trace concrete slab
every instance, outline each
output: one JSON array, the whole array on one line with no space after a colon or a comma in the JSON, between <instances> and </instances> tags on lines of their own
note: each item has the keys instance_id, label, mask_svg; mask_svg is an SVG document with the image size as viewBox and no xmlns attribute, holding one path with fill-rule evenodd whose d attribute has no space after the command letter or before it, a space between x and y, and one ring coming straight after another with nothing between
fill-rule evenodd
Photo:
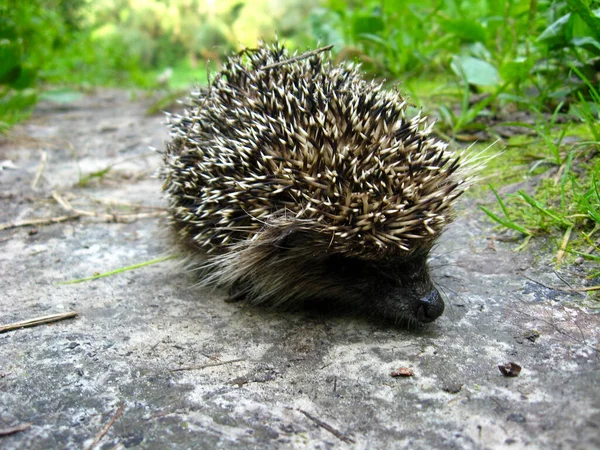
<instances>
[{"instance_id":1,"label":"concrete slab","mask_svg":"<svg viewBox=\"0 0 600 450\"><path fill-rule=\"evenodd\" d=\"M169 252L162 235L160 182L151 176L160 159L147 146L161 147L167 137L160 117L144 117L145 101L131 102L122 91L102 91L61 109L42 103L33 117L0 143L0 160L12 161L0 173L0 223L7 224L42 217L68 217L61 223L33 226L18 226L0 231L0 324L73 310L79 313L78 318L0 334L0 433L22 424L27 429L0 437L1 449L96 448L190 448L321 449L338 448L583 449L600 448L600 386L598 340L600 325L598 306L581 295L554 289L565 285L554 273L554 267L543 252L513 253L514 245L489 239L494 233L472 200L465 200L458 219L443 237L431 262L437 283L446 296L447 314L426 329L412 332L354 317L322 316L312 312L280 313L224 303L225 293L194 288L194 279L167 262L81 284L59 286L55 283L150 260ZM560 275L577 287L585 284L583 268L572 267ZM511 361L523 366L519 377L505 378L496 366ZM414 376L393 378L390 372L401 367L413 369ZM46 165L33 185L45 152ZM110 167L104 176L86 177ZM78 220L69 217L80 211Z\"/></svg>"}]
</instances>

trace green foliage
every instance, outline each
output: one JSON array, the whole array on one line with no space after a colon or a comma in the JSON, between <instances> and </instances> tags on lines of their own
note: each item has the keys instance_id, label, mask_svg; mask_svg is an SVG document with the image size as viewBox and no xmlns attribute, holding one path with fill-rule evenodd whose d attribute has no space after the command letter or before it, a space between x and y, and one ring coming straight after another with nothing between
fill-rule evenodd
<instances>
[{"instance_id":1,"label":"green foliage","mask_svg":"<svg viewBox=\"0 0 600 450\"><path fill-rule=\"evenodd\" d=\"M525 235L530 236L532 233L524 227L515 222L511 216L509 211L504 202L496 190L490 184L490 188L494 194L500 206L504 216L504 219L484 206L479 207L492 219L505 227L519 232Z\"/></svg>"},{"instance_id":2,"label":"green foliage","mask_svg":"<svg viewBox=\"0 0 600 450\"><path fill-rule=\"evenodd\" d=\"M448 129L455 133L472 128L478 117L509 102L532 105L539 111L553 110L561 102L569 103L579 100L579 92L588 99L589 91L581 76L574 76L573 66L591 80L597 72L600 53L600 10L580 0L570 0L566 2L519 0L446 1L426 0L418 3L405 0L373 0L362 2L347 2L340 0L329 0L324 7L313 12L311 24L316 38L343 47L342 54L363 63L363 67L377 75L405 80L410 78L446 74L454 76L457 95L462 104L459 114L441 111ZM472 92L486 92L493 97L482 104L476 102L465 110L464 85Z\"/></svg>"},{"instance_id":3,"label":"green foliage","mask_svg":"<svg viewBox=\"0 0 600 450\"><path fill-rule=\"evenodd\" d=\"M452 58L451 68L454 73L463 80L465 84L477 86L497 86L501 83L501 78L497 69L490 63L484 60L470 56L462 55L457 55Z\"/></svg>"},{"instance_id":4,"label":"green foliage","mask_svg":"<svg viewBox=\"0 0 600 450\"><path fill-rule=\"evenodd\" d=\"M36 101L36 95L32 89L35 85L37 78L37 72L38 68L27 60L28 53L36 42L35 34L38 28L33 18L35 14L35 7L31 5L23 5L21 9L14 8L13 4L0 7L0 133L4 132L9 126L25 117L29 114L31 107Z\"/></svg>"},{"instance_id":5,"label":"green foliage","mask_svg":"<svg viewBox=\"0 0 600 450\"><path fill-rule=\"evenodd\" d=\"M572 165L576 153L572 151L560 179L556 181L550 178L544 180L536 189L535 196L527 194L523 189L503 199L494 188L490 186L505 218L483 206L480 207L490 218L505 227L519 232L527 237L525 244L531 236L538 236L543 234L564 233L571 235L571 230L575 230L578 234L574 239L564 241L564 247L573 254L581 253L580 248L592 244L592 250L600 251L600 247L591 239L591 235L595 233L600 227L600 165L597 161L585 171L574 172Z\"/></svg>"},{"instance_id":6,"label":"green foliage","mask_svg":"<svg viewBox=\"0 0 600 450\"><path fill-rule=\"evenodd\" d=\"M235 0L221 0L214 2L199 0L7 0L7 4L0 7L0 132L28 115L38 98L64 101L70 97L63 94L41 95L49 86L72 89L102 86L157 88L168 88L171 80L163 76L170 66L175 85L206 81L205 61L210 60L218 65L229 54L246 46L253 47L260 38L271 40L277 33L281 40L305 41L309 39L303 31L303 20L316 0L245 1Z\"/></svg>"},{"instance_id":7,"label":"green foliage","mask_svg":"<svg viewBox=\"0 0 600 450\"><path fill-rule=\"evenodd\" d=\"M25 2L12 0L0 8L0 133L6 131L11 125L28 116L39 98L55 99L60 98L64 101L67 96L49 92L46 96L43 91L47 83L64 84L72 81L86 71L74 62L85 61L85 58L96 54L88 40L88 34L82 25L82 9L85 5L85 0L76 0L68 2L57 0L33 0ZM98 73L97 67L102 64L96 64L91 73Z\"/></svg>"},{"instance_id":8,"label":"green foliage","mask_svg":"<svg viewBox=\"0 0 600 450\"><path fill-rule=\"evenodd\" d=\"M485 206L480 207L489 217L500 225L524 235L525 239L519 248L525 247L531 237L540 236L555 237L557 250L557 263L562 262L562 255L565 251L574 255L600 251L598 244L592 237L600 228L600 159L598 155L599 142L584 142L573 144L556 172L547 172L530 194L522 188L516 194L510 194L502 198L494 188L490 186L503 215ZM562 239L557 238L562 235Z\"/></svg>"},{"instance_id":9,"label":"green foliage","mask_svg":"<svg viewBox=\"0 0 600 450\"><path fill-rule=\"evenodd\" d=\"M573 115L583 122L583 126L570 121L558 125L559 111L563 109L563 103L558 104L551 116L545 115L534 109L537 119L534 125L516 122L512 124L535 130L539 140L538 149L530 155L530 173L538 172L543 175L548 169L559 170L553 178L547 178L538 185L533 196L521 191L515 198L520 201L507 207L498 195L495 196L503 211L510 210L513 216L520 216L523 228L528 230L529 235L544 233L551 233L555 230L568 231L567 239L563 239L563 245L566 249L572 229L579 234L573 241L573 249L589 242L589 238L600 226L600 197L598 193L600 185L600 134L598 116L600 101L598 91L579 69L571 67L588 88L591 100L585 99L582 92L578 93L579 102L572 105ZM576 127L575 136L585 139L565 145L567 135L572 127ZM508 225L500 221L486 211L491 218L504 226ZM586 129L590 132L585 136Z\"/></svg>"}]
</instances>

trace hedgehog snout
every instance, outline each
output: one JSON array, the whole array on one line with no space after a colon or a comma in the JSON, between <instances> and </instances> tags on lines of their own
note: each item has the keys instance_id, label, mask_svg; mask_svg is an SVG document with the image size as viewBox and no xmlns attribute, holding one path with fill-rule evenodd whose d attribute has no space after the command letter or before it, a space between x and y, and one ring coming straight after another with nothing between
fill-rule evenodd
<instances>
[{"instance_id":1,"label":"hedgehog snout","mask_svg":"<svg viewBox=\"0 0 600 450\"><path fill-rule=\"evenodd\" d=\"M420 322L427 323L432 322L443 314L445 307L444 303L438 291L434 287L428 294L418 300L417 305L416 317Z\"/></svg>"},{"instance_id":2,"label":"hedgehog snout","mask_svg":"<svg viewBox=\"0 0 600 450\"><path fill-rule=\"evenodd\" d=\"M380 300L376 302L378 312L385 317L396 321L404 319L408 322L409 326L415 322L422 324L431 323L443 314L445 307L442 298L437 290L432 285L430 281L425 281L421 280L416 283L394 287Z\"/></svg>"}]
</instances>

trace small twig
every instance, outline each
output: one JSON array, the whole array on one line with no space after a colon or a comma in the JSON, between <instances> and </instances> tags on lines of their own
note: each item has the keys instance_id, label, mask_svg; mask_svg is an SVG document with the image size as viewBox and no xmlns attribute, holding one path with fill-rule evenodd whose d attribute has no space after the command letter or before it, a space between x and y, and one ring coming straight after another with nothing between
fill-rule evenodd
<instances>
[{"instance_id":1,"label":"small twig","mask_svg":"<svg viewBox=\"0 0 600 450\"><path fill-rule=\"evenodd\" d=\"M533 279L527 276L523 275L523 277L539 285L548 289L553 290L570 293L579 293L593 291L600 290L600 285L593 286L589 287L577 288L565 288L557 286L553 286L547 285L539 281Z\"/></svg>"},{"instance_id":2,"label":"small twig","mask_svg":"<svg viewBox=\"0 0 600 450\"><path fill-rule=\"evenodd\" d=\"M94 440L90 446L88 446L86 450L92 450L100 441L106 434L110 428L123 413L126 405L122 404L108 422L96 436Z\"/></svg>"},{"instance_id":3,"label":"small twig","mask_svg":"<svg viewBox=\"0 0 600 450\"><path fill-rule=\"evenodd\" d=\"M31 226L52 224L59 223L71 220L77 220L82 216L79 214L75 214L73 215L34 219L16 222L0 224L0 230L5 230L14 228Z\"/></svg>"},{"instance_id":4,"label":"small twig","mask_svg":"<svg viewBox=\"0 0 600 450\"><path fill-rule=\"evenodd\" d=\"M74 284L106 277L117 274L123 272L133 270L144 267L150 265L158 263L179 257L180 255L176 254L158 258L140 263L124 267L110 271L83 278L66 281L58 282L55 284L60 285L65 285Z\"/></svg>"},{"instance_id":5,"label":"small twig","mask_svg":"<svg viewBox=\"0 0 600 450\"><path fill-rule=\"evenodd\" d=\"M523 275L523 279L524 278L547 289L554 290L555 288L545 284L539 281L529 277L525 275ZM562 288L558 289L561 290L562 290Z\"/></svg>"},{"instance_id":6,"label":"small twig","mask_svg":"<svg viewBox=\"0 0 600 450\"><path fill-rule=\"evenodd\" d=\"M31 184L31 189L36 189L38 183L45 169L47 161L47 153L46 151L42 151L40 157L40 164L37 169L36 174Z\"/></svg>"},{"instance_id":7,"label":"small twig","mask_svg":"<svg viewBox=\"0 0 600 450\"><path fill-rule=\"evenodd\" d=\"M301 409L297 408L297 410L303 414L308 418L314 422L314 423L328 431L342 441L348 443L356 443L356 441L337 430L330 425L317 418L313 416L309 413Z\"/></svg>"},{"instance_id":8,"label":"small twig","mask_svg":"<svg viewBox=\"0 0 600 450\"><path fill-rule=\"evenodd\" d=\"M98 213L94 211L89 211L78 209L73 207L68 200L63 197L57 192L53 190L52 196L57 203L64 209L67 211L72 212L79 216L97 217L110 222L119 222L124 223L132 219L134 220L146 218L165 216L167 214L166 210L146 213L122 214L115 213L111 214L103 213Z\"/></svg>"},{"instance_id":9,"label":"small twig","mask_svg":"<svg viewBox=\"0 0 600 450\"><path fill-rule=\"evenodd\" d=\"M335 44L332 44L325 47L322 47L299 55L286 60L264 66L258 70L266 70L278 67L294 62L308 58L312 56L329 50L333 48Z\"/></svg>"},{"instance_id":10,"label":"small twig","mask_svg":"<svg viewBox=\"0 0 600 450\"><path fill-rule=\"evenodd\" d=\"M75 311L69 311L71 312L62 313L39 317L23 321L16 322L5 325L0 326L0 333L14 330L27 327L31 327L43 324L45 324L76 317L79 314Z\"/></svg>"},{"instance_id":11,"label":"small twig","mask_svg":"<svg viewBox=\"0 0 600 450\"><path fill-rule=\"evenodd\" d=\"M155 212L144 213L124 214L104 214L105 220L110 221L114 221L120 223L128 223L135 220L150 218L161 217L166 217L168 213L165 211L157 211Z\"/></svg>"},{"instance_id":12,"label":"small twig","mask_svg":"<svg viewBox=\"0 0 600 450\"><path fill-rule=\"evenodd\" d=\"M578 329L581 337L581 342L586 343L585 333L583 331L581 327L575 318L570 315L567 309L566 309L564 305L563 304L562 309L568 316L571 316L571 317L572 321Z\"/></svg>"},{"instance_id":13,"label":"small twig","mask_svg":"<svg viewBox=\"0 0 600 450\"><path fill-rule=\"evenodd\" d=\"M554 274L570 288L573 289L573 288L570 283L565 280L556 270L554 270Z\"/></svg>"},{"instance_id":14,"label":"small twig","mask_svg":"<svg viewBox=\"0 0 600 450\"><path fill-rule=\"evenodd\" d=\"M578 292L588 292L593 291L600 290L600 285L596 285L594 286L582 288L572 288L571 291Z\"/></svg>"},{"instance_id":15,"label":"small twig","mask_svg":"<svg viewBox=\"0 0 600 450\"><path fill-rule=\"evenodd\" d=\"M65 199L57 192L56 191L52 191L51 195L52 195L53 199L64 209L68 211L74 211L74 209L70 203Z\"/></svg>"},{"instance_id":16,"label":"small twig","mask_svg":"<svg viewBox=\"0 0 600 450\"><path fill-rule=\"evenodd\" d=\"M77 184L82 187L88 184L92 179L97 178L102 178L112 170L112 168L122 163L130 160L134 160L138 161L145 156L150 155L154 153L154 151L151 151L133 155L120 159L100 170L86 174L82 174L80 169L80 179ZM123 150L126 150L135 146L135 144L132 146L128 146Z\"/></svg>"},{"instance_id":17,"label":"small twig","mask_svg":"<svg viewBox=\"0 0 600 450\"><path fill-rule=\"evenodd\" d=\"M0 437L4 436L8 436L16 433L24 431L31 427L32 423L27 423L19 425L18 425L14 427L5 429L0 429Z\"/></svg>"},{"instance_id":18,"label":"small twig","mask_svg":"<svg viewBox=\"0 0 600 450\"><path fill-rule=\"evenodd\" d=\"M565 233L562 240L561 245L558 252L557 251L556 260L556 264L559 265L561 264L568 244L573 227L574 226L570 226Z\"/></svg>"},{"instance_id":19,"label":"small twig","mask_svg":"<svg viewBox=\"0 0 600 450\"><path fill-rule=\"evenodd\" d=\"M190 366L182 367L174 369L171 369L171 372L183 371L194 370L198 370L210 367L220 366L222 365L229 364L237 362L240 362L246 360L243 358L239 358L241 359L237 359L219 362L206 364L198 366Z\"/></svg>"}]
</instances>

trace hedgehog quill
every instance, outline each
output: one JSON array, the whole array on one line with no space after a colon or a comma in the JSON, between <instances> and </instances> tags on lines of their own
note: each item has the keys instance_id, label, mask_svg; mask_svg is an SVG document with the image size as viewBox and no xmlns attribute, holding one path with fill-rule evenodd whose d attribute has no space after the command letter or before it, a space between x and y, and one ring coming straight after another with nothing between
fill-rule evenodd
<instances>
[{"instance_id":1,"label":"hedgehog quill","mask_svg":"<svg viewBox=\"0 0 600 450\"><path fill-rule=\"evenodd\" d=\"M364 80L356 66L331 64L323 52L314 51L295 57L277 43L231 56L207 89L191 93L192 109L168 118L172 141L167 145L161 174L169 203L171 221L179 243L187 249L192 267L201 268L204 284L225 287L234 299L243 299L250 303L291 308L313 303L411 324L432 322L443 313L444 303L430 278L426 260L434 243L451 219L453 202L470 186L470 174L460 156L449 150L447 144L431 135L432 126L423 115L407 117L407 100L398 92Z\"/></svg>"}]
</instances>

